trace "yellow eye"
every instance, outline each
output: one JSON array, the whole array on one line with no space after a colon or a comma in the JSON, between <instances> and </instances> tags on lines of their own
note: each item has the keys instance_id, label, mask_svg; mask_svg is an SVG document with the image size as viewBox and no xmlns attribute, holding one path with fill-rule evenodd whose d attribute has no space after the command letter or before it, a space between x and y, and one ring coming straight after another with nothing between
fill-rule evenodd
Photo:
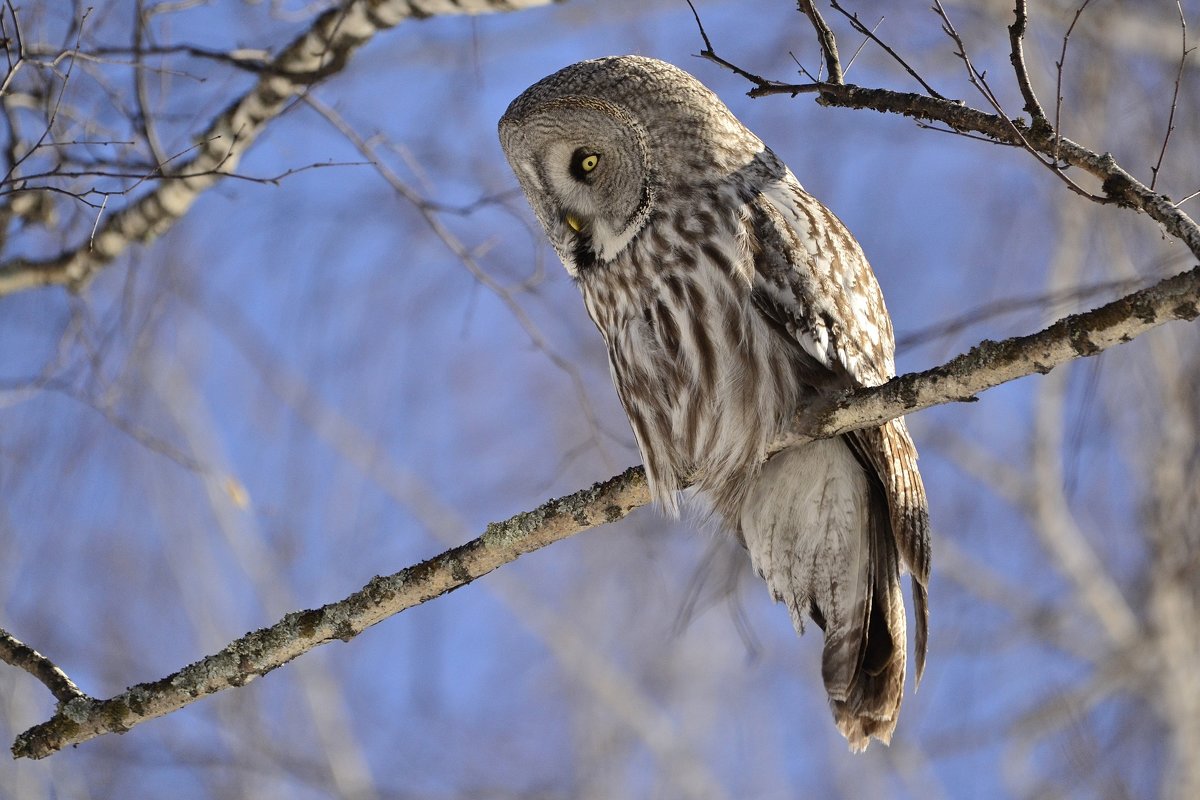
<instances>
[{"instance_id":1,"label":"yellow eye","mask_svg":"<svg viewBox=\"0 0 1200 800\"><path fill-rule=\"evenodd\" d=\"M583 148L578 148L572 155L569 164L569 172L577 181L586 182L590 173L594 171L598 166L600 159L600 154L593 152L589 152Z\"/></svg>"},{"instance_id":2,"label":"yellow eye","mask_svg":"<svg viewBox=\"0 0 1200 800\"><path fill-rule=\"evenodd\" d=\"M581 221L576 217L568 213L565 218L567 223L574 231L579 232L582 226Z\"/></svg>"}]
</instances>

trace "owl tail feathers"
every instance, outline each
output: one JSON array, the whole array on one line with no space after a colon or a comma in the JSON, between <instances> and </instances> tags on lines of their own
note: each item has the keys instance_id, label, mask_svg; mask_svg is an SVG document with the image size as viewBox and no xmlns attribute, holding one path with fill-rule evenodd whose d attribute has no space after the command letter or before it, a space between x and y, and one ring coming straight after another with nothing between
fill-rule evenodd
<instances>
[{"instance_id":1,"label":"owl tail feathers","mask_svg":"<svg viewBox=\"0 0 1200 800\"><path fill-rule=\"evenodd\" d=\"M904 613L898 580L876 574L867 619L859 632L859 642L853 643L827 636L823 655L822 672L835 722L854 753L864 751L873 737L889 745L902 701L906 667L906 638Z\"/></svg>"},{"instance_id":2,"label":"owl tail feathers","mask_svg":"<svg viewBox=\"0 0 1200 800\"><path fill-rule=\"evenodd\" d=\"M872 480L842 438L808 443L781 451L765 464L742 509L739 528L756 570L766 581L774 599L787 605L797 632L802 633L807 615L824 631L822 676L836 724L855 751L864 750L872 737L888 743L894 729L903 693L907 642L898 550L892 535L888 503L882 485Z\"/></svg>"},{"instance_id":3,"label":"owl tail feathers","mask_svg":"<svg viewBox=\"0 0 1200 800\"><path fill-rule=\"evenodd\" d=\"M891 536L886 502L875 493L869 503L867 526L867 591L861 612L839 637L826 634L822 666L823 677L836 724L854 752L864 751L872 738L889 743L896 724L902 700L906 668L906 621L899 575L898 554Z\"/></svg>"}]
</instances>

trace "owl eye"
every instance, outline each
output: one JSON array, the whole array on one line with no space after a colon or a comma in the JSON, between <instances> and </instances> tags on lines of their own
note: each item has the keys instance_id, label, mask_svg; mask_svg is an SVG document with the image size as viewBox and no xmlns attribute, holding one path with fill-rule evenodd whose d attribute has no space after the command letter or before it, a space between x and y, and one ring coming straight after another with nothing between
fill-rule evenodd
<instances>
[{"instance_id":1,"label":"owl eye","mask_svg":"<svg viewBox=\"0 0 1200 800\"><path fill-rule=\"evenodd\" d=\"M600 155L596 153L587 151L581 148L575 151L572 157L570 165L570 172L574 178L581 181L586 179L589 173L593 172L599 164L600 159Z\"/></svg>"}]
</instances>

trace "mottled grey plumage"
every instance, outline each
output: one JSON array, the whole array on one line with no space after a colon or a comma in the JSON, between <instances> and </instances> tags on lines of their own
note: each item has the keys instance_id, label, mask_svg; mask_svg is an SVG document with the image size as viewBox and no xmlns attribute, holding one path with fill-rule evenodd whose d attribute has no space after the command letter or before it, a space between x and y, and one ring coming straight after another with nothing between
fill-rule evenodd
<instances>
[{"instance_id":1,"label":"mottled grey plumage","mask_svg":"<svg viewBox=\"0 0 1200 800\"><path fill-rule=\"evenodd\" d=\"M877 282L858 244L834 215L804 191L787 167L701 83L668 63L627 55L581 62L537 82L512 103L499 124L502 147L550 240L581 290L586 307L607 345L611 373L641 450L653 496L668 513L677 514L678 490L690 480L709 495L723 520L742 540L775 599L786 604L800 633L807 614L824 630L823 678L838 727L857 751L873 737L890 741L903 692L906 654L905 615L899 581L902 566L912 574L918 681L923 668L926 644L929 555L927 506L913 445L902 420L834 439L793 446L764 461L767 446L804 402L834 389L882 383L894 374L892 328Z\"/></svg>"}]
</instances>

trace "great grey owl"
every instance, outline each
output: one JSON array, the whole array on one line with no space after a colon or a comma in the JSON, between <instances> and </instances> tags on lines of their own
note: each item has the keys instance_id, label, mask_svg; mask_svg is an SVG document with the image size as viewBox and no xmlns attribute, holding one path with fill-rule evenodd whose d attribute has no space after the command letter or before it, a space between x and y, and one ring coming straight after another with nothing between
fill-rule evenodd
<instances>
[{"instance_id":1,"label":"great grey owl","mask_svg":"<svg viewBox=\"0 0 1200 800\"><path fill-rule=\"evenodd\" d=\"M927 636L928 514L915 448L901 419L832 439L791 446L766 459L768 446L802 404L833 390L881 384L894 374L892 327L878 284L857 242L834 215L803 189L789 169L699 81L672 65L645 57L625 56L578 62L536 83L512 102L498 125L501 145L525 193L606 343L611 375L641 451L652 496L670 515L678 514L678 491L691 482L705 492L728 528L740 539L775 599L786 604L798 633L809 615L824 632L822 675L837 726L855 751L865 748L872 737L890 741L903 693L906 658L906 617L899 584L902 567L912 574L917 682L923 670Z\"/></svg>"}]
</instances>

